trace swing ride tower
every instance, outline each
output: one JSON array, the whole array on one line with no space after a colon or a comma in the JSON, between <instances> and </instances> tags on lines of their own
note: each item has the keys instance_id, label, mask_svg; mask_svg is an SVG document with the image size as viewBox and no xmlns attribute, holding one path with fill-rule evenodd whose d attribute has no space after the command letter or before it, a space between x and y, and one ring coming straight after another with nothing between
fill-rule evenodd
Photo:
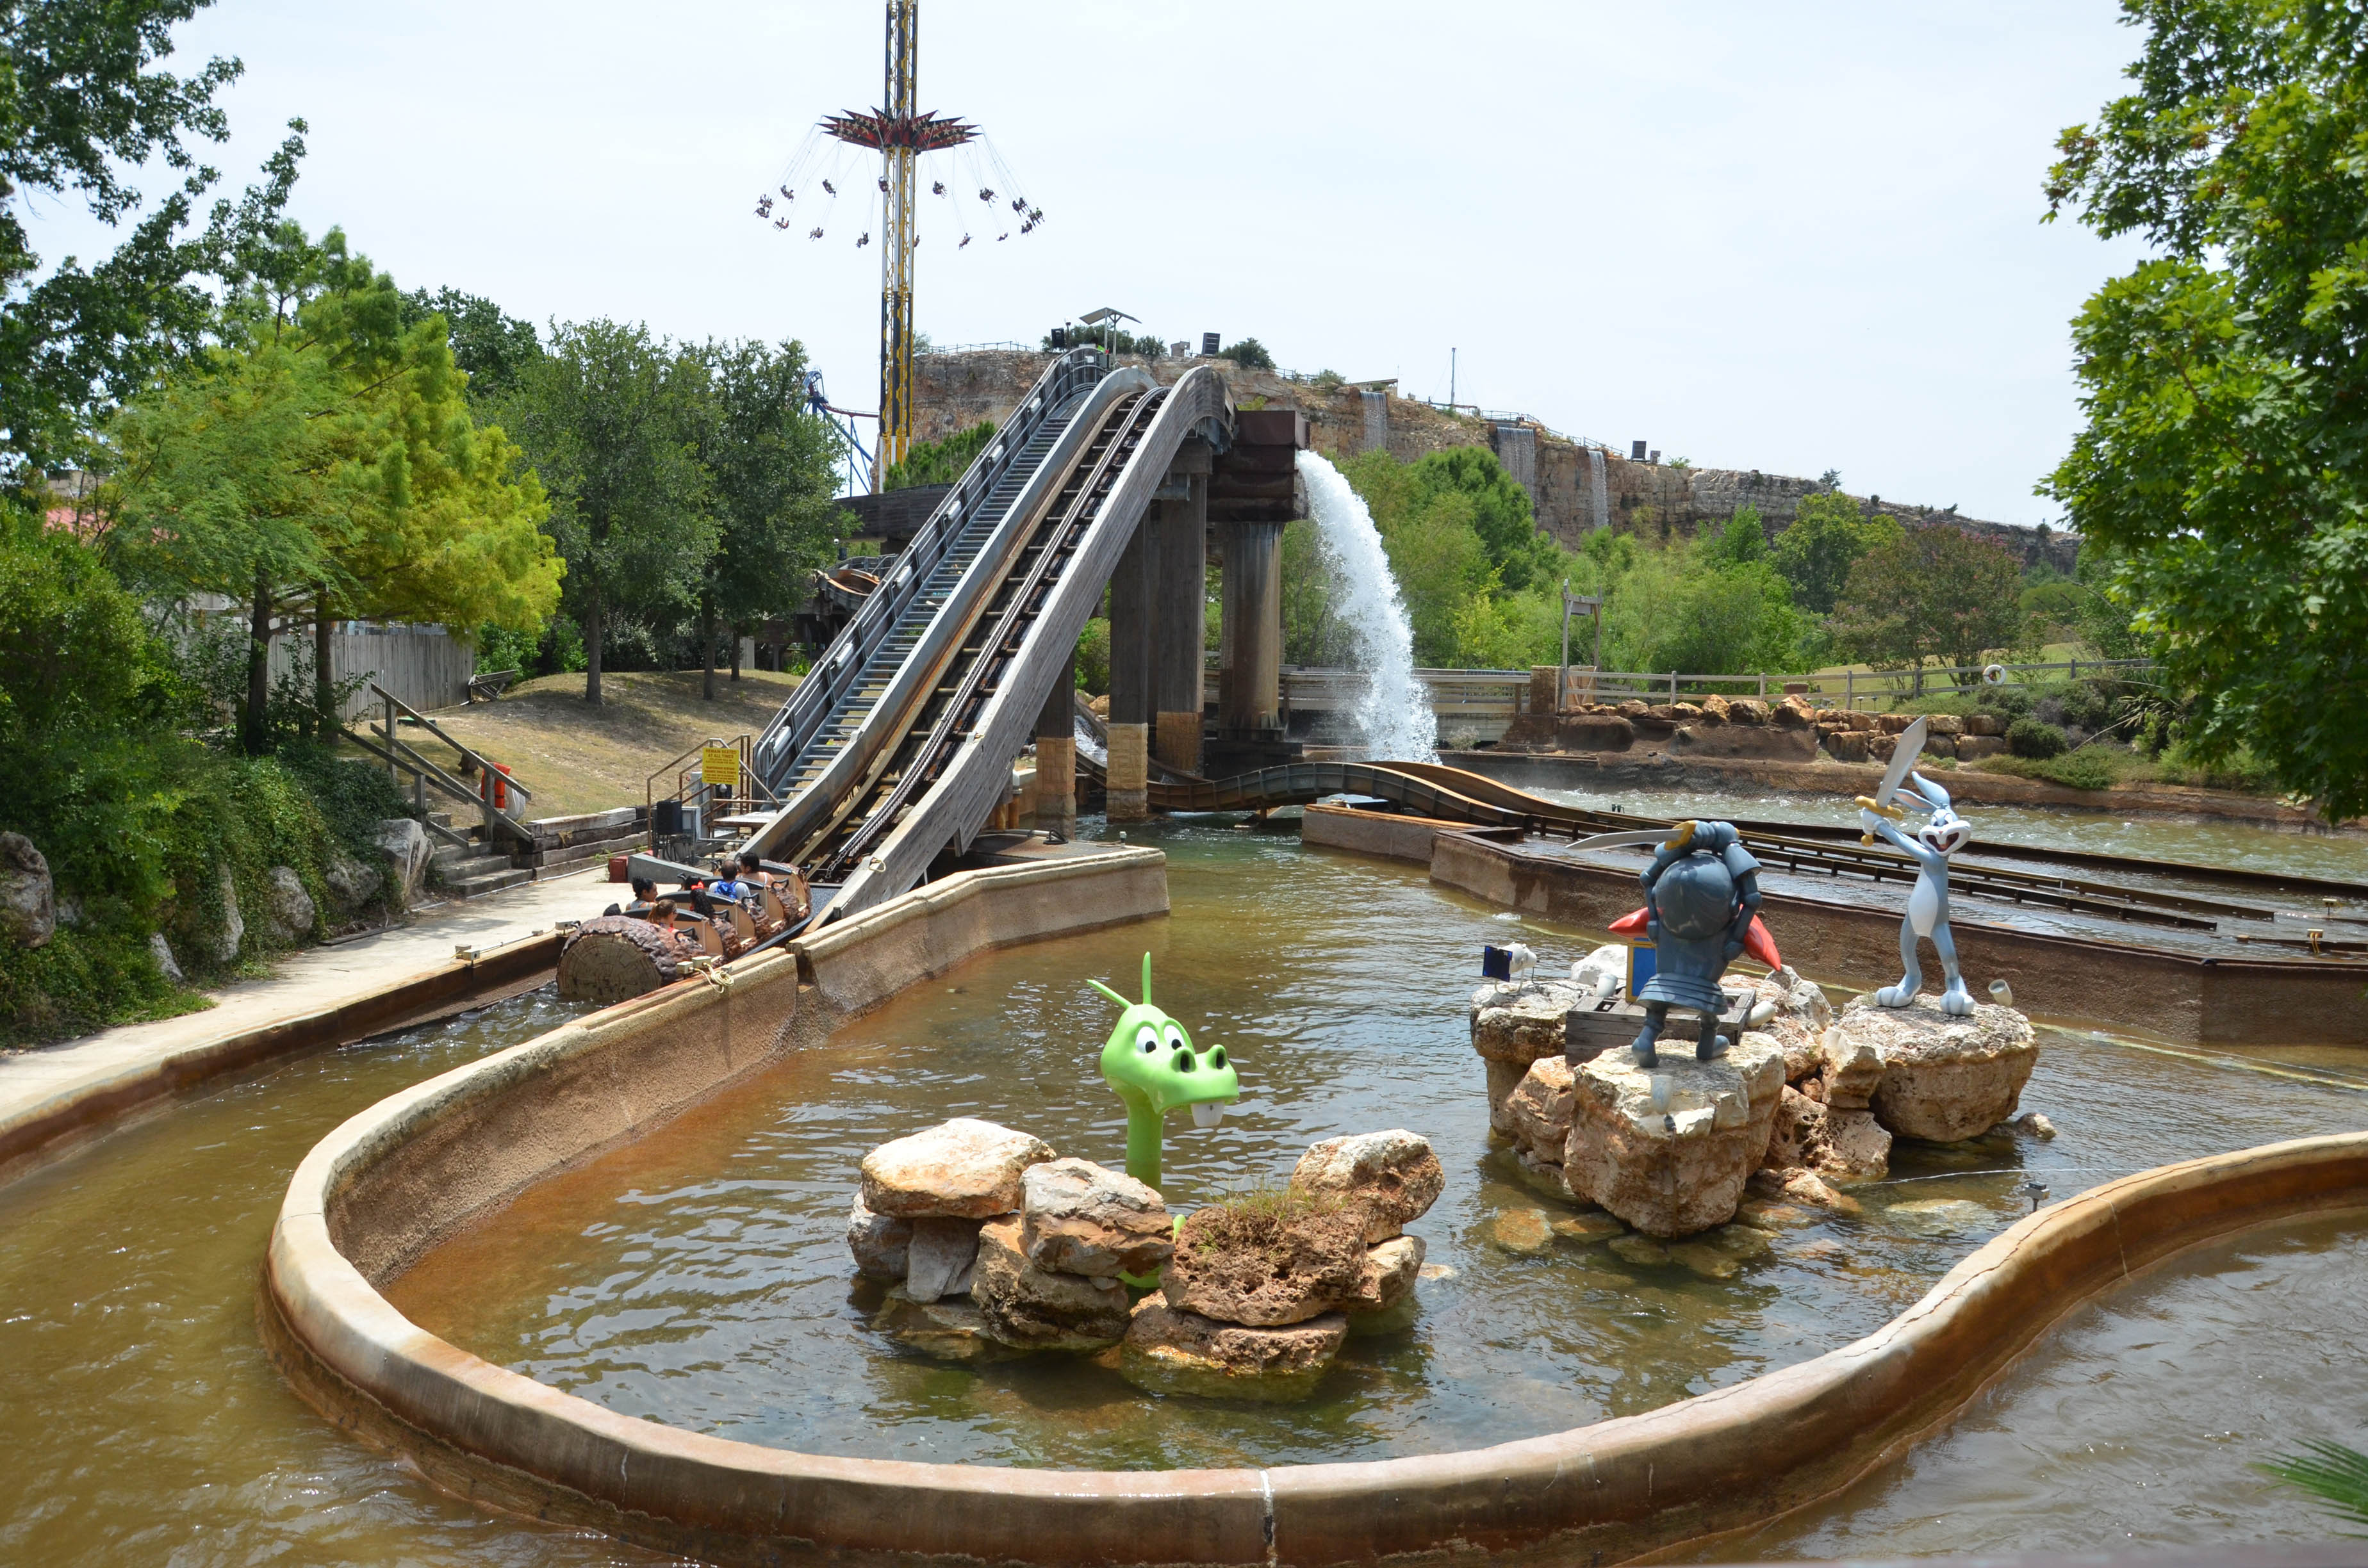
<instances>
[{"instance_id":1,"label":"swing ride tower","mask_svg":"<svg viewBox=\"0 0 2368 1568\"><path fill-rule=\"evenodd\" d=\"M882 264L880 434L874 455L873 487L882 483L889 467L905 458L912 436L914 265L918 236L915 220L917 160L921 154L959 146L973 139L975 127L916 109L917 0L887 0L883 108L866 113L852 111L825 119L821 129L837 141L879 152L883 162L879 185L884 202Z\"/></svg>"}]
</instances>

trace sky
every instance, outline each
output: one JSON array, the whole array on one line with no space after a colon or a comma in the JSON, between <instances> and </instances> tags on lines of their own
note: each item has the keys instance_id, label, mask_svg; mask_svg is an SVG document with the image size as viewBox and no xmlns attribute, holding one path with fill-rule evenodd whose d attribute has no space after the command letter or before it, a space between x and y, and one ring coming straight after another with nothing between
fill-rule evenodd
<instances>
[{"instance_id":1,"label":"sky","mask_svg":"<svg viewBox=\"0 0 2368 1568\"><path fill-rule=\"evenodd\" d=\"M2045 215L2042 184L2056 134L2116 96L2140 38L2101 0L1934 4L1308 3L1304 0L925 0L918 27L921 106L973 120L1045 223L998 244L972 189L924 200L916 321L937 345L1025 340L1098 305L1127 311L1165 339L1257 335L1284 368L1398 379L1405 393L1439 399L1455 398L1625 448L1635 438L1701 466L1840 477L1847 489L2025 525L2062 516L2034 491L2079 425L2066 325L2089 293L2142 253ZM677 337L800 338L840 404L877 406L879 240L854 191L808 239L816 192L757 218L818 115L881 100L882 6L851 2L413 0L384 6L220 0L177 31L181 70L215 52L241 57L246 74L223 97L233 137L209 153L233 188L250 179L293 115L311 125L294 213L315 230L335 224L404 287L453 285L538 323L608 316ZM106 242L69 205L35 210L36 249L92 256Z\"/></svg>"}]
</instances>

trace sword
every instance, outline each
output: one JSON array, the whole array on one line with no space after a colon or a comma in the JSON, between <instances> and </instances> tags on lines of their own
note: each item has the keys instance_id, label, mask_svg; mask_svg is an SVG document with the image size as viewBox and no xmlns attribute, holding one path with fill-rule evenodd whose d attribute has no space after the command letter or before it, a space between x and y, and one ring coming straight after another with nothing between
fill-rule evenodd
<instances>
[{"instance_id":1,"label":"sword","mask_svg":"<svg viewBox=\"0 0 2368 1568\"><path fill-rule=\"evenodd\" d=\"M1928 719L1919 717L1896 737L1891 761L1873 801L1860 800L1861 806L1898 821L1904 819L1904 812L1893 804L1894 799L1920 752L1928 728ZM1861 833L1861 844L1870 846L1875 842L1873 835Z\"/></svg>"},{"instance_id":2,"label":"sword","mask_svg":"<svg viewBox=\"0 0 2368 1568\"><path fill-rule=\"evenodd\" d=\"M1672 835L1679 834L1685 824L1677 827L1637 830L1626 830L1598 835L1575 842L1572 846L1574 851L1616 848L1648 845L1658 846L1665 842L1676 842Z\"/></svg>"}]
</instances>

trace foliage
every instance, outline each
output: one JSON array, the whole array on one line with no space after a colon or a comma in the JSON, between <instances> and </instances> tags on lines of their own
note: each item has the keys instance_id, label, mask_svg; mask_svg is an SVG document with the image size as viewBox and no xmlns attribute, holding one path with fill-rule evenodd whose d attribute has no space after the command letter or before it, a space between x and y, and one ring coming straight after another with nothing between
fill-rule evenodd
<instances>
[{"instance_id":1,"label":"foliage","mask_svg":"<svg viewBox=\"0 0 2368 1568\"><path fill-rule=\"evenodd\" d=\"M2147 30L2131 93L2107 105L2095 123L2067 129L2047 186L2052 215L2070 206L2101 235L2142 234L2157 253L2089 299L2073 328L2087 426L2046 485L2087 537L2121 553L2110 593L2132 608L2172 683L2193 695L2183 737L2202 758L2248 748L2334 820L2368 811L2368 481L2359 410L2368 394L2368 252L2359 239L2368 207L2368 12L2314 0L2124 0L2124 14Z\"/></svg>"},{"instance_id":2,"label":"foliage","mask_svg":"<svg viewBox=\"0 0 2368 1568\"><path fill-rule=\"evenodd\" d=\"M565 603L584 631L586 701L599 702L604 636L610 612L686 605L697 595L701 572L716 546L718 528L712 508L711 480L695 449L706 372L696 356L653 336L646 328L602 320L558 327L546 355L524 367L515 391L497 404L550 494L548 530L567 563Z\"/></svg>"},{"instance_id":3,"label":"foliage","mask_svg":"<svg viewBox=\"0 0 2368 1568\"><path fill-rule=\"evenodd\" d=\"M880 487L884 491L956 482L988 445L997 427L993 421L983 421L933 442L914 442L902 461L890 465Z\"/></svg>"},{"instance_id":4,"label":"foliage","mask_svg":"<svg viewBox=\"0 0 2368 1568\"><path fill-rule=\"evenodd\" d=\"M1820 615L1831 614L1857 562L1874 549L1896 542L1902 536L1901 527L1888 516L1862 512L1858 502L1829 488L1800 498L1793 523L1777 537L1770 552L1774 564L1793 588L1795 601L1804 610Z\"/></svg>"},{"instance_id":5,"label":"foliage","mask_svg":"<svg viewBox=\"0 0 2368 1568\"><path fill-rule=\"evenodd\" d=\"M1757 507L1747 506L1737 507L1719 531L1702 540L1699 557L1705 563L1714 567L1745 566L1768 560L1770 551L1764 526Z\"/></svg>"},{"instance_id":6,"label":"foliage","mask_svg":"<svg viewBox=\"0 0 2368 1568\"><path fill-rule=\"evenodd\" d=\"M14 457L18 476L80 459L96 412L199 341L214 310L206 279L233 279L244 242L279 218L302 154L302 121L267 165L268 179L238 203L218 202L202 232L188 233L198 199L220 176L195 160L189 140L222 141L228 121L211 98L241 74L237 61L215 58L187 78L155 68L172 51L171 28L204 7L207 0L7 0L0 15L0 452ZM92 218L115 227L143 206L143 195L126 182L128 172L156 162L179 176L178 187L142 217L111 255L87 270L70 256L29 283L40 266L19 212L6 203L77 196Z\"/></svg>"},{"instance_id":7,"label":"foliage","mask_svg":"<svg viewBox=\"0 0 2368 1568\"><path fill-rule=\"evenodd\" d=\"M2009 774L2055 783L2068 788L2091 790L2110 789L2121 782L2124 771L2143 767L2143 762L2129 752L2092 744L2048 758L2031 758L2010 756L1987 757L1975 765L1979 770Z\"/></svg>"},{"instance_id":8,"label":"foliage","mask_svg":"<svg viewBox=\"0 0 2368 1568\"><path fill-rule=\"evenodd\" d=\"M1275 369L1276 364L1269 351L1256 337L1247 337L1220 348L1218 357L1230 359L1245 369Z\"/></svg>"},{"instance_id":9,"label":"foliage","mask_svg":"<svg viewBox=\"0 0 2368 1568\"><path fill-rule=\"evenodd\" d=\"M2264 1472L2318 1499L2331 1512L2350 1522L2368 1525L2368 1454L2328 1440L2313 1440L2305 1444L2305 1452L2255 1466Z\"/></svg>"},{"instance_id":10,"label":"foliage","mask_svg":"<svg viewBox=\"0 0 2368 1568\"><path fill-rule=\"evenodd\" d=\"M2009 726L2006 738L2012 755L2021 757L2041 759L2060 756L2066 748L2068 742L2064 731L2055 725L2035 718L2019 718Z\"/></svg>"},{"instance_id":11,"label":"foliage","mask_svg":"<svg viewBox=\"0 0 2368 1568\"><path fill-rule=\"evenodd\" d=\"M1867 551L1852 568L1832 619L1837 642L1876 667L1914 667L1937 657L1944 665L1976 665L1990 651L2013 649L2024 641L2026 626L2019 603L2020 567L2003 547L1948 526L1919 527Z\"/></svg>"},{"instance_id":12,"label":"foliage","mask_svg":"<svg viewBox=\"0 0 2368 1568\"><path fill-rule=\"evenodd\" d=\"M1112 355L1134 355L1148 359L1157 359L1167 352L1167 346L1152 334L1131 334L1113 321L1091 325L1073 324L1066 326L1064 335L1065 348L1074 348L1092 344L1100 346ZM1048 329L1041 342L1042 351L1057 352L1053 334L1056 329Z\"/></svg>"},{"instance_id":13,"label":"foliage","mask_svg":"<svg viewBox=\"0 0 2368 1568\"><path fill-rule=\"evenodd\" d=\"M1338 371L1328 369L1320 369L1308 379L1310 383L1318 392L1329 393L1336 392L1346 384L1346 378Z\"/></svg>"},{"instance_id":14,"label":"foliage","mask_svg":"<svg viewBox=\"0 0 2368 1568\"><path fill-rule=\"evenodd\" d=\"M468 391L472 400L496 399L513 391L525 367L541 357L543 349L533 324L507 314L491 299L467 294L448 286L432 292L421 289L402 295L402 324L406 330L431 315L441 315L447 325L455 366L468 377Z\"/></svg>"},{"instance_id":15,"label":"foliage","mask_svg":"<svg viewBox=\"0 0 2368 1568\"><path fill-rule=\"evenodd\" d=\"M1089 696L1105 695L1109 692L1110 652L1110 625L1107 619L1097 617L1088 619L1081 631L1076 652L1075 687Z\"/></svg>"}]
</instances>

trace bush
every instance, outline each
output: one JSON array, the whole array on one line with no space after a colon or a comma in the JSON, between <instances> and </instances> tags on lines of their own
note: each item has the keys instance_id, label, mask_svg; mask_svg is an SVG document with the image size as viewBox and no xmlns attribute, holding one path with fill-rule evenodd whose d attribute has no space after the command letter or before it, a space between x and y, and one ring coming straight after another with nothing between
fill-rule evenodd
<instances>
[{"instance_id":1,"label":"bush","mask_svg":"<svg viewBox=\"0 0 2368 1568\"><path fill-rule=\"evenodd\" d=\"M1245 369L1273 369L1277 367L1270 353L1256 337L1247 337L1220 348L1219 357L1230 359Z\"/></svg>"},{"instance_id":2,"label":"bush","mask_svg":"<svg viewBox=\"0 0 2368 1568\"><path fill-rule=\"evenodd\" d=\"M890 466L882 479L881 489L885 491L956 482L988 444L998 426L992 421L983 421L939 440L914 443L903 460Z\"/></svg>"},{"instance_id":3,"label":"bush","mask_svg":"<svg viewBox=\"0 0 2368 1568\"><path fill-rule=\"evenodd\" d=\"M2021 718L2014 721L2009 727L2007 736L2009 750L2019 757L2041 759L2057 756L2065 751L2068 743L2064 731L2056 726L2035 718Z\"/></svg>"},{"instance_id":4,"label":"bush","mask_svg":"<svg viewBox=\"0 0 2368 1568\"><path fill-rule=\"evenodd\" d=\"M0 1044L26 1045L76 1036L111 1025L174 1017L212 1006L204 995L173 986L154 961L144 940L127 935L62 929L40 949L28 949L0 942Z\"/></svg>"},{"instance_id":5,"label":"bush","mask_svg":"<svg viewBox=\"0 0 2368 1568\"><path fill-rule=\"evenodd\" d=\"M1076 653L1075 681L1076 689L1089 696L1106 695L1109 689L1110 650L1110 624L1106 619L1096 618L1088 620L1081 631Z\"/></svg>"},{"instance_id":6,"label":"bush","mask_svg":"<svg viewBox=\"0 0 2368 1568\"><path fill-rule=\"evenodd\" d=\"M2106 755L2096 749L2084 748L2069 755L2039 762L2037 769L2040 776L2055 783L2078 790L2102 790L2111 788L2119 781L2118 772Z\"/></svg>"}]
</instances>

